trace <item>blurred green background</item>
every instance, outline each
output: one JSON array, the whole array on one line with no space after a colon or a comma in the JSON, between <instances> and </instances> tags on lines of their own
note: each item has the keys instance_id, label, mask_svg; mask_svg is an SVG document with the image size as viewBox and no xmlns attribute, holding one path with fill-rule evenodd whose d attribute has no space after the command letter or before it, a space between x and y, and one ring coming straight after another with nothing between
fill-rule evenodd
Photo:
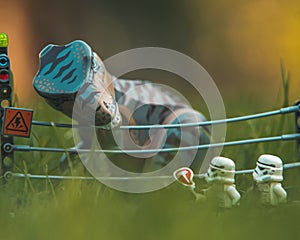
<instances>
[{"instance_id":1,"label":"blurred green background","mask_svg":"<svg viewBox=\"0 0 300 240\"><path fill-rule=\"evenodd\" d=\"M296 0L263 0L219 1L199 0L181 1L177 0L141 1L63 0L59 1L33 0L0 0L1 14L0 31L8 34L10 40L9 51L15 84L15 92L18 97L17 106L35 109L34 119L66 122L70 120L49 108L32 88L32 80L38 68L38 53L47 43L65 44L75 39L85 40L104 59L127 49L149 46L170 48L190 56L202 65L212 77L220 90L229 117L276 109L293 103L299 98L300 60L300 2ZM78 181L70 182L15 179L0 188L0 239L184 239L297 239L298 234L299 207L291 200L287 206L276 209L264 209L244 197L240 207L231 211L221 213L194 201L190 193L175 184L161 191L141 195L120 193L107 188L97 182L87 183ZM295 144L291 142L278 142L225 148L222 155L234 158L238 169L253 168L259 154L268 152L280 156L284 162L295 162ZM285 116L228 125L227 140L276 135L293 131L293 117ZM124 77L150 80L178 88L191 102L193 106L207 115L207 109L200 96L182 79L166 72L151 70L131 72ZM36 153L16 154L16 171L46 174L62 174L58 167L59 154ZM16 139L16 142L26 143L42 146L72 146L72 132L52 128L42 129L34 127L31 140ZM252 186L251 176L237 177L237 187L243 194ZM285 187L299 184L298 170L289 170L285 175ZM78 175L85 172L79 163L75 164L64 174ZM283 87L280 62L289 73L288 87ZM299 191L291 191L291 199L300 199Z\"/></svg>"}]
</instances>

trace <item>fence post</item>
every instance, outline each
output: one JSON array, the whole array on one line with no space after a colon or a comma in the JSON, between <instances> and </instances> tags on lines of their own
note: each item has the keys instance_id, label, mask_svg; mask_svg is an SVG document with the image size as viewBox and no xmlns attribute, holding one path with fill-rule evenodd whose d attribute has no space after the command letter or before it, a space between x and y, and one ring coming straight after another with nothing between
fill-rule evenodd
<instances>
[{"instance_id":1,"label":"fence post","mask_svg":"<svg viewBox=\"0 0 300 240\"><path fill-rule=\"evenodd\" d=\"M8 36L4 33L0 33L0 115L1 113L0 122L0 126L2 131L3 125L4 108L12 106L12 90L13 82L12 75L10 69L10 61L8 55ZM13 145L13 137L9 136L3 135L1 130L0 144L1 142L1 171L2 175L9 171L13 170L14 162L14 155L12 149L5 148L7 143Z\"/></svg>"},{"instance_id":2,"label":"fence post","mask_svg":"<svg viewBox=\"0 0 300 240\"><path fill-rule=\"evenodd\" d=\"M296 133L300 133L300 111L296 111L298 112L295 112L295 129ZM296 156L298 161L300 161L300 139L298 139L300 138L296 139ZM298 101L294 104L300 106L300 101Z\"/></svg>"}]
</instances>

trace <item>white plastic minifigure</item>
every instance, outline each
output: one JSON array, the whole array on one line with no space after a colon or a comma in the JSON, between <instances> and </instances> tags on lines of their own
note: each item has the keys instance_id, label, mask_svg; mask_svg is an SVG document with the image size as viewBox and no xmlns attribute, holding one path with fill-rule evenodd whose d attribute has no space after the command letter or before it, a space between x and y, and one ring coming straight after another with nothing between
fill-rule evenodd
<instances>
[{"instance_id":1,"label":"white plastic minifigure","mask_svg":"<svg viewBox=\"0 0 300 240\"><path fill-rule=\"evenodd\" d=\"M215 198L217 206L221 208L230 208L236 205L240 199L240 195L236 188L234 184L235 182L235 163L231 159L219 156L213 158L209 166L209 168L205 178L206 180L212 186L206 192L212 192L210 199L207 195L209 201L212 201L213 198Z\"/></svg>"},{"instance_id":2,"label":"white plastic minifigure","mask_svg":"<svg viewBox=\"0 0 300 240\"><path fill-rule=\"evenodd\" d=\"M283 182L282 170L283 172L282 161L279 157L272 155L267 154L263 154L258 158L257 165L253 173L253 178L256 183L258 190L260 194L261 202L264 205L277 205L281 203L286 203L287 194L281 184L282 180Z\"/></svg>"}]
</instances>

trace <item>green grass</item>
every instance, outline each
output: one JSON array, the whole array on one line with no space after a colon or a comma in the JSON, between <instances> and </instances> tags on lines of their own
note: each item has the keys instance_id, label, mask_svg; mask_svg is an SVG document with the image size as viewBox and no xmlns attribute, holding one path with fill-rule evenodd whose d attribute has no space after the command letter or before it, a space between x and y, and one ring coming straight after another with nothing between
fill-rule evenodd
<instances>
[{"instance_id":1,"label":"green grass","mask_svg":"<svg viewBox=\"0 0 300 240\"><path fill-rule=\"evenodd\" d=\"M164 239L295 239L299 236L298 225L300 218L300 205L292 205L291 200L300 199L300 192L290 190L290 204L276 208L263 208L258 205L257 200L249 197L246 193L253 184L251 176L238 176L237 181L237 188L243 194L240 207L227 211L218 211L208 204L195 202L191 193L175 183L164 189L155 192L142 194L133 194L118 192L107 187L96 181L89 182L68 180L64 181L52 180L12 179L5 184L0 186L0 240L33 239L105 239L121 240L130 239ZM222 154L235 160L238 169L253 168L258 156L263 153L270 153L280 156L286 163L295 161L295 142L273 142L225 148ZM59 168L59 159L61 154L32 152L28 153L16 153L16 162L15 171L36 174L78 175L87 174L79 161L71 163L69 169L63 172ZM278 117L263 119L228 125L227 140L240 139L277 135L293 131L293 116ZM16 139L16 143L28 144L36 146L67 147L73 146L72 134L71 130L67 130L52 128L33 127L31 139ZM63 122L71 121L42 103L31 106L35 111L34 119ZM257 104L263 104L263 99L257 99L257 102L250 102L245 106L230 104L229 116L234 116L255 113ZM284 186L291 186L299 183L298 169L285 171ZM281 97L269 110L279 108L288 104L288 81L283 80L284 86L284 101L280 103ZM283 79L287 78L283 67Z\"/></svg>"}]
</instances>

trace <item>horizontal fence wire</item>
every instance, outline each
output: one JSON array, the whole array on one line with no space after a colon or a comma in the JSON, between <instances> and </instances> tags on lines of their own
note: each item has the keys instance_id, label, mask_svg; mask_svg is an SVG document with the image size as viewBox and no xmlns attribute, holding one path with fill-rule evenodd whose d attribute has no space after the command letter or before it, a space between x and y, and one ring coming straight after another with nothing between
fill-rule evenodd
<instances>
[{"instance_id":1,"label":"horizontal fence wire","mask_svg":"<svg viewBox=\"0 0 300 240\"><path fill-rule=\"evenodd\" d=\"M67 152L72 153L96 153L119 154L139 154L158 153L167 152L184 151L197 150L211 148L231 146L242 145L246 144L266 142L279 141L285 141L292 140L300 138L300 133L294 133L292 134L286 134L278 136L249 139L233 141L218 143L207 144L191 146L181 147L166 148L158 149L153 149L121 150L102 150L97 149L93 150L89 149L81 149L71 148L67 149L61 148L39 147L35 147L27 145L13 145L7 144L4 147L4 151L7 146L7 151L20 151L24 152L29 151L52 152L59 152L63 153Z\"/></svg>"},{"instance_id":2,"label":"horizontal fence wire","mask_svg":"<svg viewBox=\"0 0 300 240\"><path fill-rule=\"evenodd\" d=\"M208 126L212 125L230 123L248 120L260 118L277 115L281 114L285 114L300 111L300 105L295 106L291 106L272 111L237 117L230 118L217 120L208 121L191 123L175 124L153 125L145 125L121 126L117 129L139 130L152 129L163 129L178 128L202 126ZM77 124L58 123L52 122L47 122L33 120L32 125L45 126L65 128L72 128L93 127L103 129L106 127L102 126L85 126Z\"/></svg>"},{"instance_id":3,"label":"horizontal fence wire","mask_svg":"<svg viewBox=\"0 0 300 240\"><path fill-rule=\"evenodd\" d=\"M12 177L17 178L43 179L62 180L89 180L87 181L94 180L113 180L117 181L136 180L141 180L162 179L172 179L175 177L171 176L147 176L125 177L96 177L74 176L70 176L48 175L39 175L20 173L7 172L4 174L4 178L8 180L12 178ZM284 164L283 167L284 170L300 167L300 162L296 162L294 163ZM251 173L255 170L253 169L247 169L243 170L239 170L235 171L235 174L238 175L253 174ZM195 174L194 176L201 179L205 177L205 174Z\"/></svg>"},{"instance_id":4,"label":"horizontal fence wire","mask_svg":"<svg viewBox=\"0 0 300 240\"><path fill-rule=\"evenodd\" d=\"M106 179L120 181L136 179L134 180L141 180L150 179L148 180L155 179L170 179L173 177L171 176L145 176L125 177L94 177L74 176L69 176L49 175L36 175L32 174L18 173L6 172L4 176L7 180L11 177L22 178L27 177L33 179L44 179L63 180L108 180Z\"/></svg>"},{"instance_id":5,"label":"horizontal fence wire","mask_svg":"<svg viewBox=\"0 0 300 240\"><path fill-rule=\"evenodd\" d=\"M233 141L221 143L216 143L192 146L172 148L128 150L100 150L80 149L68 148L70 149L58 148L36 147L25 145L14 145L8 144L8 148L3 147L5 151L35 151L54 152L87 153L91 152L95 153L126 154L134 154L157 153L162 152L185 151L219 147L231 146L255 143L292 140L300 138L300 133L295 133L293 134L286 134L278 136ZM300 110L300 105L296 105L272 111L249 115L224 119L201 122L178 124L152 125L122 126L118 127L121 129L150 129L187 127L206 126L217 124L222 124L255 119L282 114L296 112ZM97 177L99 178L80 176L69 176L47 175L39 175L20 173L6 172L4 177L8 179L11 177L21 178L42 179L71 180L97 180L106 179L120 181L118 180L135 179L137 180L142 179L170 179L174 176L147 176L125 177ZM76 124L58 123L37 121L33 120L32 125L66 128L92 127L99 128L105 128L102 126L84 126ZM254 169L246 169L244 170L237 170L236 175L251 174ZM300 167L300 163L290 163L283 166L284 169L288 169ZM196 174L195 177L203 178L206 174Z\"/></svg>"}]
</instances>

